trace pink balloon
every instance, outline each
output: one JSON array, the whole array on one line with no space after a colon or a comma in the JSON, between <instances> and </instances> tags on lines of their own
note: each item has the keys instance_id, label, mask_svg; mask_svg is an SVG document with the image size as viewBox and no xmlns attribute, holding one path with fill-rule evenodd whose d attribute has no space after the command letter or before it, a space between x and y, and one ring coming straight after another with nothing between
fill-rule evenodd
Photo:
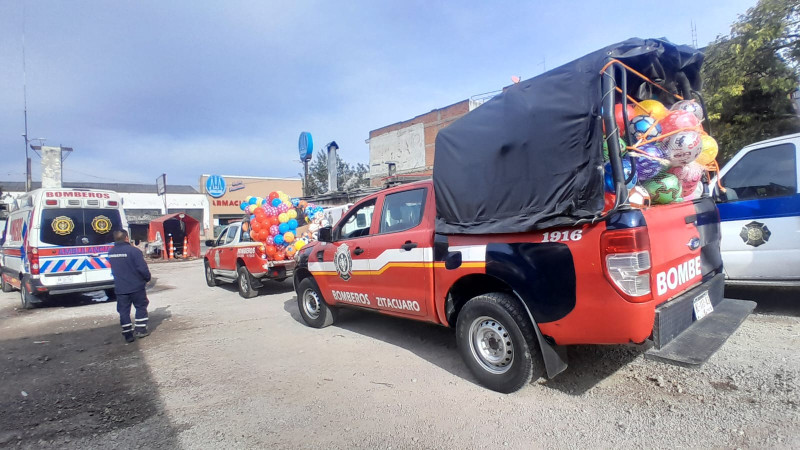
<instances>
[{"instance_id":1,"label":"pink balloon","mask_svg":"<svg viewBox=\"0 0 800 450\"><path fill-rule=\"evenodd\" d=\"M702 166L695 162L689 164L684 166L677 166L669 169L668 172L673 174L678 178L681 183L684 195L683 196L684 199L690 199L692 194L702 177L704 170Z\"/></svg>"},{"instance_id":2,"label":"pink balloon","mask_svg":"<svg viewBox=\"0 0 800 450\"><path fill-rule=\"evenodd\" d=\"M276 225L272 225L269 230L271 235L274 236L278 234L279 232L279 227Z\"/></svg>"}]
</instances>

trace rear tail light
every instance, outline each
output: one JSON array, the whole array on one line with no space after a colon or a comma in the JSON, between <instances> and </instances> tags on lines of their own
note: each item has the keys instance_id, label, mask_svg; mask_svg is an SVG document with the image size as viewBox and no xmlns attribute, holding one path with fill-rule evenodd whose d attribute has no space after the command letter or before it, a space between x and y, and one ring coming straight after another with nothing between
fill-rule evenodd
<instances>
[{"instance_id":1,"label":"rear tail light","mask_svg":"<svg viewBox=\"0 0 800 450\"><path fill-rule=\"evenodd\" d=\"M30 266L30 270L31 274L35 275L39 275L39 261L38 248L28 246L26 249L27 256Z\"/></svg>"},{"instance_id":2,"label":"rear tail light","mask_svg":"<svg viewBox=\"0 0 800 450\"><path fill-rule=\"evenodd\" d=\"M634 302L643 302L652 299L650 284L650 276L651 266L649 237L646 226L621 230L609 230L602 233L601 240L601 251L604 267L604 273L614 287L626 300Z\"/></svg>"},{"instance_id":3,"label":"rear tail light","mask_svg":"<svg viewBox=\"0 0 800 450\"><path fill-rule=\"evenodd\" d=\"M260 244L256 246L256 247L258 255L260 258L265 259L267 258L266 247L264 244Z\"/></svg>"}]
</instances>

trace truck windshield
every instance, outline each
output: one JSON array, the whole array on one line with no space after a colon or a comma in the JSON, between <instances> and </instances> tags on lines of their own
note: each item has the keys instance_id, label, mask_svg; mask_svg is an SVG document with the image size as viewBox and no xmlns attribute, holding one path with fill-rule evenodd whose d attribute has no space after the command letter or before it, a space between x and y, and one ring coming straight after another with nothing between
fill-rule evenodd
<instances>
[{"instance_id":1,"label":"truck windshield","mask_svg":"<svg viewBox=\"0 0 800 450\"><path fill-rule=\"evenodd\" d=\"M67 208L65 209L46 209L42 210L40 239L42 243L60 246L73 246L100 245L113 243L113 231L122 229L119 210L109 209L95 209Z\"/></svg>"}]
</instances>

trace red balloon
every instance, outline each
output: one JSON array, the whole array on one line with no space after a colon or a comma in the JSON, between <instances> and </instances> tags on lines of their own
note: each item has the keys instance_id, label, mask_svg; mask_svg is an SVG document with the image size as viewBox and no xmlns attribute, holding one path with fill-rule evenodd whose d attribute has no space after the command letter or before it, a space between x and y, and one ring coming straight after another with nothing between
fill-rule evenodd
<instances>
[{"instance_id":1,"label":"red balloon","mask_svg":"<svg viewBox=\"0 0 800 450\"><path fill-rule=\"evenodd\" d=\"M267 245L266 247L266 251L267 255L272 256L273 256L276 254L277 250L275 246L273 245Z\"/></svg>"},{"instance_id":2,"label":"red balloon","mask_svg":"<svg viewBox=\"0 0 800 450\"><path fill-rule=\"evenodd\" d=\"M696 116L691 112L683 110L676 110L674 111L670 111L668 114L660 123L662 130L662 134L666 134L677 130L688 129L699 131L699 125L700 123Z\"/></svg>"},{"instance_id":3,"label":"red balloon","mask_svg":"<svg viewBox=\"0 0 800 450\"><path fill-rule=\"evenodd\" d=\"M255 220L256 221L252 221L250 226L251 226L252 231L255 232L259 231L262 227L262 225L259 221Z\"/></svg>"},{"instance_id":4,"label":"red balloon","mask_svg":"<svg viewBox=\"0 0 800 450\"><path fill-rule=\"evenodd\" d=\"M270 204L272 200L279 197L279 194L276 192L274 191L270 193L268 199Z\"/></svg>"},{"instance_id":5,"label":"red balloon","mask_svg":"<svg viewBox=\"0 0 800 450\"><path fill-rule=\"evenodd\" d=\"M281 223L278 217L277 216L273 216L269 218L269 224L272 225L278 225Z\"/></svg>"}]
</instances>

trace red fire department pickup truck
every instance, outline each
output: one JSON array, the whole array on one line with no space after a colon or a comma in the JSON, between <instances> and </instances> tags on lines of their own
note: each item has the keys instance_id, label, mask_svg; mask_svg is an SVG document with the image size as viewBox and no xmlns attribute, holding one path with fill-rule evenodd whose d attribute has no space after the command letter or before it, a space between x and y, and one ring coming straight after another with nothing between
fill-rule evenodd
<instances>
[{"instance_id":1,"label":"red fire department pickup truck","mask_svg":"<svg viewBox=\"0 0 800 450\"><path fill-rule=\"evenodd\" d=\"M649 343L648 357L687 366L703 364L754 309L754 302L724 299L718 210L708 191L694 200L634 209L629 203L613 114L615 97L614 88L619 85L634 93L643 91L624 73L605 65L609 58L623 59L644 74L651 70L674 70L688 76L680 92L688 98L699 70L696 50L662 41L631 39L512 87L437 133L433 180L386 189L361 200L334 226L320 229L319 241L297 251L294 280L300 314L307 325L320 328L333 324L339 307L354 307L454 328L461 357L481 384L501 392L513 392L545 372L551 378L566 368L565 345ZM613 172L614 192L604 192L602 162L603 128L613 131L608 141ZM671 81L682 78L671 72L657 78Z\"/></svg>"},{"instance_id":2,"label":"red fire department pickup truck","mask_svg":"<svg viewBox=\"0 0 800 450\"><path fill-rule=\"evenodd\" d=\"M265 243L251 241L242 229L242 222L233 222L223 229L216 240L207 240L206 244L209 248L204 257L205 269L205 275L208 286L215 286L222 282L237 282L239 294L245 298L255 297L264 280L282 281L291 276L295 265L295 260L272 260L266 253Z\"/></svg>"}]
</instances>

